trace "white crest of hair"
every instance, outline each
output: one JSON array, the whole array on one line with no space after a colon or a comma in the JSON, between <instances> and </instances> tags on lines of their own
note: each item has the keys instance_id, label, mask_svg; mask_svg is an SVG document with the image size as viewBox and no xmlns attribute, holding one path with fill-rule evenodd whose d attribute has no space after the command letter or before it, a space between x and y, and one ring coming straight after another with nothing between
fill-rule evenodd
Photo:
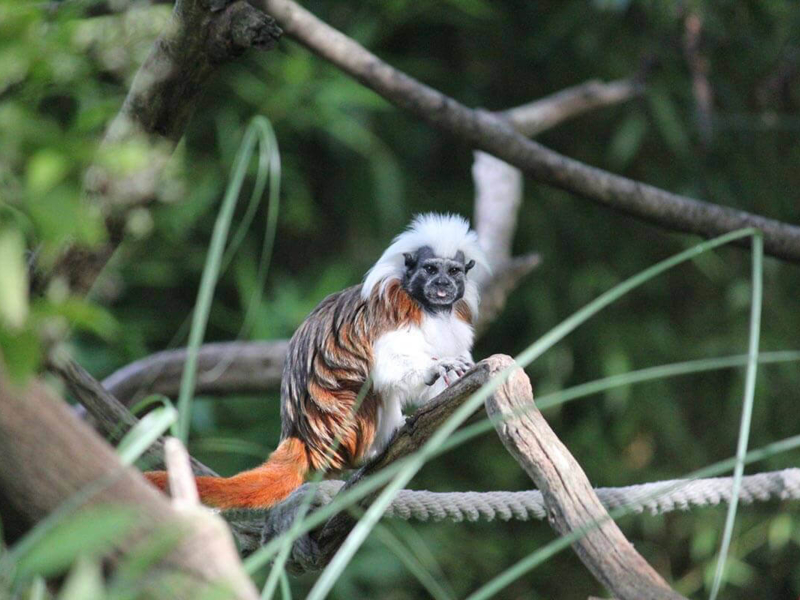
<instances>
[{"instance_id":1,"label":"white crest of hair","mask_svg":"<svg viewBox=\"0 0 800 600\"><path fill-rule=\"evenodd\" d=\"M465 287L464 298L474 316L477 316L479 301L478 285L491 272L487 260L478 240L477 234L469 228L469 223L463 216L452 214L427 213L418 215L413 219L407 230L396 237L377 262L367 273L362 288L362 297L367 300L377 286L380 295L384 293L387 285L393 280L401 280L404 274L405 264L404 253L411 253L425 246L431 247L435 255L442 258L454 258L459 251L463 252L466 261L475 260L475 267L467 274Z\"/></svg>"}]
</instances>

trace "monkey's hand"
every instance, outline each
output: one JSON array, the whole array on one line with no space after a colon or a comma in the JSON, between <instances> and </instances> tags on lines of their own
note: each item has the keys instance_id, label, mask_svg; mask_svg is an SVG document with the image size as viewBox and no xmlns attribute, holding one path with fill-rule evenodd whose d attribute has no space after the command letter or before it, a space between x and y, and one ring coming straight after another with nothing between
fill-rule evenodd
<instances>
[{"instance_id":1,"label":"monkey's hand","mask_svg":"<svg viewBox=\"0 0 800 600\"><path fill-rule=\"evenodd\" d=\"M432 386L440 377L444 382L447 387L454 381L465 374L475 364L463 357L456 357L444 359L439 359L434 357L432 365L426 370L424 379L425 385Z\"/></svg>"}]
</instances>

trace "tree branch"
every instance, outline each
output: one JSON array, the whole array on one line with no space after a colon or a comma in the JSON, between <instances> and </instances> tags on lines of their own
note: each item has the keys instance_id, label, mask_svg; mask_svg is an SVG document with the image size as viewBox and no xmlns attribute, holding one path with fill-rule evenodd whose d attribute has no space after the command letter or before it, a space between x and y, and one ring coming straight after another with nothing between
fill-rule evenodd
<instances>
[{"instance_id":1,"label":"tree branch","mask_svg":"<svg viewBox=\"0 0 800 600\"><path fill-rule=\"evenodd\" d=\"M108 557L116 564L129 553L141 552L151 534L158 535L165 527L185 533L142 579L145 584L145 595L154 598L196 598L214 588L225 588L229 597L252 600L259 596L242 568L226 527L206 510L202 519L180 515L134 468L122 465L114 451L85 424L80 422L62 401L52 397L42 385L33 383L22 389L14 388L0 373L0 492L0 516L4 525L13 525L14 530L5 533L18 535L81 493L88 497L76 510L80 511L91 505L114 505L130 509L138 517L133 532L115 541L116 551Z\"/></svg>"},{"instance_id":2,"label":"tree branch","mask_svg":"<svg viewBox=\"0 0 800 600\"><path fill-rule=\"evenodd\" d=\"M104 435L115 438L121 436L137 423L138 419L116 398L104 389L102 385L80 366L69 358L59 358L50 360L49 367L62 378L68 389L87 410L95 420L94 424L97 430ZM261 529L256 528L248 521L239 522L232 519L229 523L233 533L243 551L248 551L257 547ZM159 438L145 452L143 456L151 468L156 468L164 464L166 449L164 438ZM198 476L218 476L217 473L193 457L189 456L191 471Z\"/></svg>"},{"instance_id":3,"label":"tree branch","mask_svg":"<svg viewBox=\"0 0 800 600\"><path fill-rule=\"evenodd\" d=\"M482 335L488 328L489 324L497 318L505 306L507 298L523 278L541 264L540 254L532 253L511 258L492 274L492 278L482 293L480 311L475 324L476 336Z\"/></svg>"},{"instance_id":4,"label":"tree branch","mask_svg":"<svg viewBox=\"0 0 800 600\"><path fill-rule=\"evenodd\" d=\"M506 118L518 132L526 136L533 137L566 121L596 109L620 103L641 95L644 90L643 84L635 80L627 79L606 83L596 80L589 81L560 91L527 104L498 113Z\"/></svg>"},{"instance_id":5,"label":"tree branch","mask_svg":"<svg viewBox=\"0 0 800 600\"><path fill-rule=\"evenodd\" d=\"M536 180L577 194L614 209L672 230L704 236L714 236L745 227L756 227L764 233L765 250L772 256L800 263L800 227L731 208L689 198L613 174L566 157L524 137L499 115L469 108L393 68L338 31L332 28L290 0L258 0L259 5L276 18L286 32L313 51L398 106L409 111L433 125L521 169Z\"/></svg>"},{"instance_id":6,"label":"tree branch","mask_svg":"<svg viewBox=\"0 0 800 600\"><path fill-rule=\"evenodd\" d=\"M535 405L529 378L520 370L514 373L507 383L486 401L486 410L507 450L513 455L543 494L551 526L563 536L586 528L585 534L572 544L573 549L597 579L620 600L668 599L675 600L684 597L671 590L663 579L636 551L601 504L579 464L551 429Z\"/></svg>"},{"instance_id":7,"label":"tree branch","mask_svg":"<svg viewBox=\"0 0 800 600\"><path fill-rule=\"evenodd\" d=\"M280 385L284 359L288 346L288 340L212 343L201 346L198 357L196 394L258 393L277 389ZM145 394L158 393L173 397L177 395L186 357L186 349L177 349L157 353L125 366L103 380L103 387L129 407L136 398Z\"/></svg>"}]
</instances>

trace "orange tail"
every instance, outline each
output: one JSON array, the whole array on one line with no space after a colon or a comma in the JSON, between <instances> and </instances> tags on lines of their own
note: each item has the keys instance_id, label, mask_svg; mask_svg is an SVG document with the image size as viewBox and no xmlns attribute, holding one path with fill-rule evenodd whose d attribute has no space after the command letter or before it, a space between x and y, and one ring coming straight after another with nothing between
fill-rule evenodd
<instances>
[{"instance_id":1,"label":"orange tail","mask_svg":"<svg viewBox=\"0 0 800 600\"><path fill-rule=\"evenodd\" d=\"M196 481L200 497L204 504L220 508L268 508L288 497L296 488L303 484L305 476L310 469L304 442L297 438L288 438L282 441L266 462L260 466L228 478L210 477L197 477ZM157 471L143 474L159 489L166 490L168 483L166 472Z\"/></svg>"}]
</instances>

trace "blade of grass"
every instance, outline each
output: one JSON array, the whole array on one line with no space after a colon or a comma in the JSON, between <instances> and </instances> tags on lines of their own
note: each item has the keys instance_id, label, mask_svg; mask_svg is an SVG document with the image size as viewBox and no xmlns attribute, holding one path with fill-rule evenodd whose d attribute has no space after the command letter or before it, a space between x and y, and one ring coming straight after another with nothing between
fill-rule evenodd
<instances>
[{"instance_id":1,"label":"blade of grass","mask_svg":"<svg viewBox=\"0 0 800 600\"><path fill-rule=\"evenodd\" d=\"M737 448L731 501L728 508L721 546L709 600L715 600L721 588L732 536L738 504L738 497L744 470L744 458L746 454L751 425L757 370L760 333L763 279L763 239L761 234L753 235L752 248L752 292L748 356L742 412Z\"/></svg>"},{"instance_id":2,"label":"blade of grass","mask_svg":"<svg viewBox=\"0 0 800 600\"><path fill-rule=\"evenodd\" d=\"M397 520L392 523L391 530L399 540L407 545L415 558L420 562L422 566L434 576L449 597L457 597L456 593L427 542L423 539L418 530L406 521L401 520Z\"/></svg>"},{"instance_id":3,"label":"blade of grass","mask_svg":"<svg viewBox=\"0 0 800 600\"><path fill-rule=\"evenodd\" d=\"M436 580L433 576L422 564L417 558L394 534L390 529L382 525L378 524L375 528L375 533L377 537L390 551L396 555L435 600L447 600L453 597Z\"/></svg>"},{"instance_id":4,"label":"blade of grass","mask_svg":"<svg viewBox=\"0 0 800 600\"><path fill-rule=\"evenodd\" d=\"M505 369L475 393L451 415L386 487L351 532L309 593L307 600L322 600L328 593L350 560L384 512L395 495L419 471L436 448L442 445L446 440L485 400L492 393L509 378L517 367L513 366ZM755 235L757 231L751 227L729 233L699 244L656 264L615 286L566 319L535 342L514 359L518 366L525 367L581 324L614 301L663 272L710 250L735 240Z\"/></svg>"},{"instance_id":5,"label":"blade of grass","mask_svg":"<svg viewBox=\"0 0 800 600\"><path fill-rule=\"evenodd\" d=\"M276 236L279 206L281 170L280 158L274 132L270 128L268 138L268 144L263 153L267 158L266 168L269 174L269 189L267 222L254 289L249 299L242 325L236 337L241 340L250 329L257 314L256 308L261 305ZM217 365L204 376L212 381L228 368L235 358L232 356L221 359ZM230 250L235 246L233 241Z\"/></svg>"},{"instance_id":6,"label":"blade of grass","mask_svg":"<svg viewBox=\"0 0 800 600\"><path fill-rule=\"evenodd\" d=\"M153 410L143 417L122 439L116 449L121 462L126 465L131 465L162 435L177 421L178 411L170 405L166 405Z\"/></svg>"},{"instance_id":7,"label":"blade of grass","mask_svg":"<svg viewBox=\"0 0 800 600\"><path fill-rule=\"evenodd\" d=\"M475 592L466 598L466 600L485 600L492 597L508 585L531 570L538 566L557 553L566 548L593 528L598 526L601 522L594 522L565 536L557 538L540 549L526 557L485 584ZM748 453L744 457L744 462L748 464L784 452L800 447L800 434L768 445ZM703 468L688 475L685 480L689 480L715 476L730 470L738 464L739 458L733 457ZM615 520L631 512L630 508L623 507L609 512L609 518ZM652 499L680 488L681 482L675 485L652 495L646 499Z\"/></svg>"},{"instance_id":8,"label":"blade of grass","mask_svg":"<svg viewBox=\"0 0 800 600\"><path fill-rule=\"evenodd\" d=\"M231 171L231 180L226 192L215 224L194 310L187 348L187 357L182 376L178 402L179 418L175 434L186 446L188 440L188 435L191 412L191 403L195 387L198 352L203 339L210 311L213 295L219 275L223 253L234 210L255 145L258 141L261 153L265 154L269 144L271 127L264 117L255 117L248 127Z\"/></svg>"},{"instance_id":9,"label":"blade of grass","mask_svg":"<svg viewBox=\"0 0 800 600\"><path fill-rule=\"evenodd\" d=\"M291 590L289 581L288 576L285 570L281 574L280 582L281 586L281 594L283 600L292 600Z\"/></svg>"},{"instance_id":10,"label":"blade of grass","mask_svg":"<svg viewBox=\"0 0 800 600\"><path fill-rule=\"evenodd\" d=\"M30 585L28 597L29 600L46 600L48 597L47 593L47 589L45 581L42 577L37 576Z\"/></svg>"}]
</instances>

